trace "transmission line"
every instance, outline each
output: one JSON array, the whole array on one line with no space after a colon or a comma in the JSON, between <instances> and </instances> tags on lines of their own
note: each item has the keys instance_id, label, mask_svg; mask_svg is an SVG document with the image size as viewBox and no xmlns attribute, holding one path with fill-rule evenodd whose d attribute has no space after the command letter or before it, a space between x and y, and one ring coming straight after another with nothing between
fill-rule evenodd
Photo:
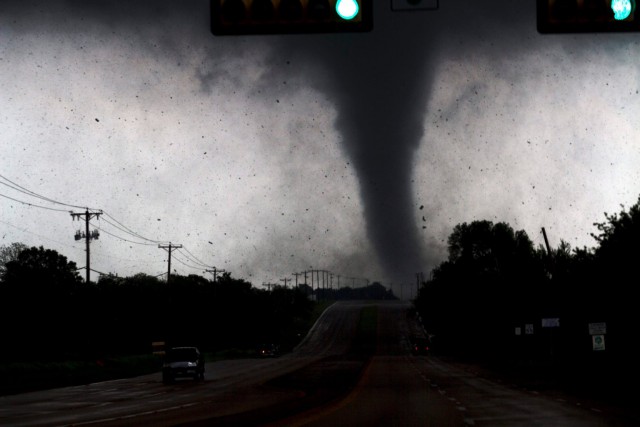
<instances>
[{"instance_id":1,"label":"transmission line","mask_svg":"<svg viewBox=\"0 0 640 427\"><path fill-rule=\"evenodd\" d=\"M69 212L66 210L62 209L58 209L35 204L16 199L12 197L0 193L0 196L22 204L30 206L49 210L63 212Z\"/></svg>"},{"instance_id":2,"label":"transmission line","mask_svg":"<svg viewBox=\"0 0 640 427\"><path fill-rule=\"evenodd\" d=\"M4 176L0 174L0 178L1 178L13 185L7 184L3 182L0 183L6 186L15 190L51 203L74 208L92 210L96 210L98 209L93 209L82 206L74 205L62 202L43 196L28 189L10 180Z\"/></svg>"}]
</instances>

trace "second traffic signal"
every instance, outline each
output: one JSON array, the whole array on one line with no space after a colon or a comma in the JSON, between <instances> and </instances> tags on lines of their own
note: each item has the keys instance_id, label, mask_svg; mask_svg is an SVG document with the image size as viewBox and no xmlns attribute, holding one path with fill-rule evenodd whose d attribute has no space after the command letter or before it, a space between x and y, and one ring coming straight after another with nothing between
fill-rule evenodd
<instances>
[{"instance_id":1,"label":"second traffic signal","mask_svg":"<svg viewBox=\"0 0 640 427\"><path fill-rule=\"evenodd\" d=\"M537 0L537 26L540 33L594 32L621 32L640 31L640 17L636 13L636 0Z\"/></svg>"},{"instance_id":2,"label":"second traffic signal","mask_svg":"<svg viewBox=\"0 0 640 427\"><path fill-rule=\"evenodd\" d=\"M361 32L370 31L373 25L372 8L373 0L211 0L211 31L216 35L249 34L277 34L300 33L345 32Z\"/></svg>"}]
</instances>

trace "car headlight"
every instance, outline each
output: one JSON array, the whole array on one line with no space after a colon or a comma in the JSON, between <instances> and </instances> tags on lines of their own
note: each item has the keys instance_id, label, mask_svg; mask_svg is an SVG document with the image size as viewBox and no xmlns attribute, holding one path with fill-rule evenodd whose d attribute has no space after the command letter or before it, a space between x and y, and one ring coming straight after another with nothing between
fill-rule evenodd
<instances>
[{"instance_id":1,"label":"car headlight","mask_svg":"<svg viewBox=\"0 0 640 427\"><path fill-rule=\"evenodd\" d=\"M197 363L195 362L188 362L187 365L189 367L196 367L197 365Z\"/></svg>"}]
</instances>

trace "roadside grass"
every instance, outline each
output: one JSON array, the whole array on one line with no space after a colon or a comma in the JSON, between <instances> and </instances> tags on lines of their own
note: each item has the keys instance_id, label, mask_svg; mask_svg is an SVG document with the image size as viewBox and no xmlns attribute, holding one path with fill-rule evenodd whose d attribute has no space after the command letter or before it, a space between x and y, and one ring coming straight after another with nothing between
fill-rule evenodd
<instances>
[{"instance_id":1,"label":"roadside grass","mask_svg":"<svg viewBox=\"0 0 640 427\"><path fill-rule=\"evenodd\" d=\"M335 300L323 300L317 302L314 306L309 320L309 324L307 326L307 331L312 327L325 310L336 302Z\"/></svg>"},{"instance_id":2,"label":"roadside grass","mask_svg":"<svg viewBox=\"0 0 640 427\"><path fill-rule=\"evenodd\" d=\"M42 361L34 362L12 362L0 364L0 395L13 394L49 388L79 385L114 379L132 377L157 372L161 366L160 358L152 354L147 355L134 355L101 359L88 361L75 361L53 362Z\"/></svg>"}]
</instances>

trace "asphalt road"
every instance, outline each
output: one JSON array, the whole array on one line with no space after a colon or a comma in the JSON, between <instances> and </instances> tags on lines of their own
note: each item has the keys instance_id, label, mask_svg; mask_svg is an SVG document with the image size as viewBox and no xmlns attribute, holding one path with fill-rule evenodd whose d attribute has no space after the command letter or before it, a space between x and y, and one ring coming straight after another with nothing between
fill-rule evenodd
<instances>
[{"instance_id":1,"label":"asphalt road","mask_svg":"<svg viewBox=\"0 0 640 427\"><path fill-rule=\"evenodd\" d=\"M435 357L410 355L407 337L418 331L417 326L406 314L408 304L400 302L340 302L329 308L295 352L273 359L248 359L224 361L207 364L205 382L184 380L170 386L162 385L160 373L131 379L0 397L0 426L137 426L141 425L170 426L266 425L271 426L508 426L637 426L632 417L592 402L578 400L562 394L525 389L509 383L499 381L489 373L466 365L449 363ZM364 337L358 326L361 310L374 304L377 309L377 330L372 337ZM363 342L369 350L362 351Z\"/></svg>"},{"instance_id":2,"label":"asphalt road","mask_svg":"<svg viewBox=\"0 0 640 427\"><path fill-rule=\"evenodd\" d=\"M217 422L226 424L226 420L245 418L244 413L254 418L246 424L255 424L255 417L273 418L286 415L281 412L300 408L299 399L305 397L304 406L309 400L302 391L286 387L282 388L264 385L270 381L309 366L322 367L316 363L346 354L350 348L356 332L360 310L363 303L337 303L325 311L308 335L295 352L277 358L263 359L254 358L222 361L206 364L205 382L196 382L186 379L169 386L163 385L160 373L133 378L0 397L0 426L108 426L139 425L170 426L192 423L205 419L205 426Z\"/></svg>"}]
</instances>

